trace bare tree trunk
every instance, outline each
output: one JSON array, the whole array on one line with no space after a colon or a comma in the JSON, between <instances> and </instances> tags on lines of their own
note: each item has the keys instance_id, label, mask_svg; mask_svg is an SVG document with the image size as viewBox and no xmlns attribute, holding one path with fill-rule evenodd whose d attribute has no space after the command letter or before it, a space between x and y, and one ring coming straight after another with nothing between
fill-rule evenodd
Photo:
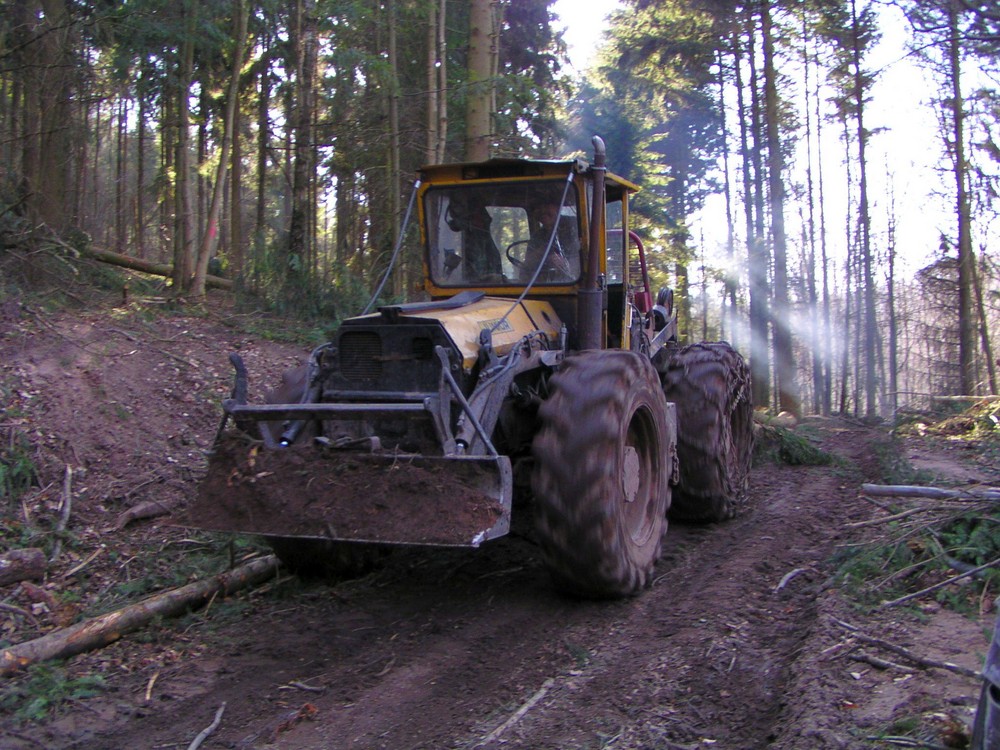
<instances>
[{"instance_id":1,"label":"bare tree trunk","mask_svg":"<svg viewBox=\"0 0 1000 750\"><path fill-rule=\"evenodd\" d=\"M959 355L961 371L961 395L971 395L975 392L976 382L974 330L972 304L974 266L971 235L971 211L967 188L968 174L968 165L965 152L965 121L964 102L961 84L961 37L958 20L963 7L960 0L951 0L948 4L949 34L948 47L952 93L949 101L952 109L952 146L954 150L954 173L956 184L956 206L958 229L958 304L959 326Z\"/></svg>"},{"instance_id":2,"label":"bare tree trunk","mask_svg":"<svg viewBox=\"0 0 1000 750\"><path fill-rule=\"evenodd\" d=\"M302 283L308 276L307 262L311 254L312 238L309 229L315 206L310 205L310 186L315 167L312 123L315 104L315 77L317 58L317 21L315 0L299 0L297 4L298 33L293 36L293 43L297 50L297 63L294 115L294 159L292 168L291 215L285 266L282 270L284 283L284 299L287 304L303 294Z\"/></svg>"},{"instance_id":3,"label":"bare tree trunk","mask_svg":"<svg viewBox=\"0 0 1000 750\"><path fill-rule=\"evenodd\" d=\"M97 101L94 106L94 120L93 125L94 143L90 159L90 192L92 198L90 219L92 223L102 223L100 213L101 184L100 179L100 164L103 140L103 134L101 114L101 102ZM101 239L106 243L106 234Z\"/></svg>"},{"instance_id":4,"label":"bare tree trunk","mask_svg":"<svg viewBox=\"0 0 1000 750\"><path fill-rule=\"evenodd\" d=\"M771 19L771 8L769 0L764 0L761 10L765 87L765 121L768 152L768 168L774 267L774 307L772 317L776 371L780 408L797 416L801 413L791 333L789 325L791 311L788 304L787 243L784 221L784 162L780 138L780 120Z\"/></svg>"},{"instance_id":5,"label":"bare tree trunk","mask_svg":"<svg viewBox=\"0 0 1000 750\"><path fill-rule=\"evenodd\" d=\"M426 64L427 94L425 128L426 126L425 159L427 163L436 163L436 152L439 139L438 126L438 109L441 93L438 88L438 76L437 69L440 64L437 47L437 3L427 3L428 16L426 40L427 50Z\"/></svg>"},{"instance_id":6,"label":"bare tree trunk","mask_svg":"<svg viewBox=\"0 0 1000 750\"><path fill-rule=\"evenodd\" d=\"M760 149L750 146L751 129L755 145L760 142L759 108L757 104L756 75L753 44L754 28L752 9L747 8L745 21L747 37L750 43L747 59L751 74L750 81L751 101L749 112L745 102L742 75L741 44L738 30L734 30L732 45L734 56L739 116L748 262L750 345L750 362L752 373L753 404L758 407L768 407L770 391L770 365L767 314L769 292L767 275L769 259L762 229L763 191L761 172Z\"/></svg>"},{"instance_id":7,"label":"bare tree trunk","mask_svg":"<svg viewBox=\"0 0 1000 750\"><path fill-rule=\"evenodd\" d=\"M736 323L738 318L737 301L737 290L740 282L736 254L735 229L732 194L729 139L730 135L726 116L725 95L726 80L723 54L720 49L717 53L719 96L718 104L720 115L720 128L723 140L723 150L724 188L727 234L726 249L727 267L725 272L721 322L720 338L729 340L735 347L739 349L739 334Z\"/></svg>"},{"instance_id":8,"label":"bare tree trunk","mask_svg":"<svg viewBox=\"0 0 1000 750\"><path fill-rule=\"evenodd\" d=\"M438 13L438 37L437 41L438 71L437 87L438 91L438 119L437 130L438 138L435 162L444 162L447 156L446 150L448 135L448 125L449 121L448 110L447 43L447 0L439 0Z\"/></svg>"},{"instance_id":9,"label":"bare tree trunk","mask_svg":"<svg viewBox=\"0 0 1000 750\"><path fill-rule=\"evenodd\" d=\"M807 152L806 165L806 206L808 214L805 231L806 235L804 245L806 249L805 271L811 326L811 339L809 347L811 351L812 399L812 413L821 413L822 405L822 355L823 337L820 328L819 306L816 273L816 205L813 175L813 142L814 138L810 105L810 98L813 94L810 79L811 66L810 47L811 38L809 32L808 19L803 15L802 27L803 33L803 55L805 112L805 131ZM815 95L819 97L818 86Z\"/></svg>"},{"instance_id":10,"label":"bare tree trunk","mask_svg":"<svg viewBox=\"0 0 1000 750\"><path fill-rule=\"evenodd\" d=\"M428 163L439 163L445 160L445 149L447 141L447 127L446 0L428 2L427 67L428 101L427 106L427 134L426 157Z\"/></svg>"},{"instance_id":11,"label":"bare tree trunk","mask_svg":"<svg viewBox=\"0 0 1000 750\"><path fill-rule=\"evenodd\" d=\"M708 277L704 252L704 237L702 236L699 245L701 253L700 263L701 279L702 312L701 341L709 341L708 322Z\"/></svg>"},{"instance_id":12,"label":"bare tree trunk","mask_svg":"<svg viewBox=\"0 0 1000 750\"><path fill-rule=\"evenodd\" d=\"M136 124L137 138L137 151L136 164L134 228L135 236L135 253L137 257L144 258L146 254L145 234L145 164L147 142L146 118L147 114L146 110L147 100L144 90L145 86L146 74L142 69L137 85L138 111Z\"/></svg>"},{"instance_id":13,"label":"bare tree trunk","mask_svg":"<svg viewBox=\"0 0 1000 750\"><path fill-rule=\"evenodd\" d=\"M974 290L978 316L980 338L986 365L990 394L997 394L997 378L995 362L989 336L988 323L984 301L983 288L981 282L981 275L977 270L977 265L974 261L972 265ZM981 250L985 254L985 247Z\"/></svg>"},{"instance_id":14,"label":"bare tree trunk","mask_svg":"<svg viewBox=\"0 0 1000 750\"><path fill-rule=\"evenodd\" d=\"M845 213L845 239L847 250L847 256L844 262L845 280L841 366L841 374L839 406L839 412L842 416L847 414L850 377L850 337L853 299L852 294L854 255L855 249L851 223L853 196L853 184L851 170L850 147L850 135L846 118L843 120L845 152L845 170L847 201L847 209Z\"/></svg>"},{"instance_id":15,"label":"bare tree trunk","mask_svg":"<svg viewBox=\"0 0 1000 750\"><path fill-rule=\"evenodd\" d=\"M492 138L491 115L490 105L493 99L492 91L494 84L491 78L491 38L494 34L492 8L489 0L470 0L467 109L466 114L466 161L480 161L489 158Z\"/></svg>"},{"instance_id":16,"label":"bare tree trunk","mask_svg":"<svg viewBox=\"0 0 1000 750\"><path fill-rule=\"evenodd\" d=\"M12 82L8 75L0 74L0 160L5 164L13 168L14 162L13 142L15 137L13 130L14 117L12 113L16 107L12 94Z\"/></svg>"},{"instance_id":17,"label":"bare tree trunk","mask_svg":"<svg viewBox=\"0 0 1000 750\"><path fill-rule=\"evenodd\" d=\"M251 245L255 260L263 254L266 238L267 187L268 173L268 151L271 135L270 117L271 97L271 75L270 64L262 66L259 82L257 120L256 170L257 174L254 229ZM251 288L255 287L256 277L244 280Z\"/></svg>"},{"instance_id":18,"label":"bare tree trunk","mask_svg":"<svg viewBox=\"0 0 1000 750\"><path fill-rule=\"evenodd\" d=\"M862 388L862 369L864 354L862 343L863 335L863 325L865 318L863 307L863 291L864 287L863 270L863 261L860 257L860 241L856 235L854 241L854 264L853 268L856 306L854 316L855 324L854 331L853 384L853 416L860 417ZM856 232L860 233L856 226Z\"/></svg>"},{"instance_id":19,"label":"bare tree trunk","mask_svg":"<svg viewBox=\"0 0 1000 750\"><path fill-rule=\"evenodd\" d=\"M173 268L168 264L159 263L109 251L90 245L83 249L81 253L86 256L105 263L145 273L169 278L173 277ZM210 275L206 275L206 285L213 288L231 290L233 286L233 281Z\"/></svg>"},{"instance_id":20,"label":"bare tree trunk","mask_svg":"<svg viewBox=\"0 0 1000 750\"><path fill-rule=\"evenodd\" d=\"M683 343L690 343L693 325L690 300L690 288L688 268L683 262L677 262L675 267L676 301L678 309L678 340Z\"/></svg>"},{"instance_id":21,"label":"bare tree trunk","mask_svg":"<svg viewBox=\"0 0 1000 750\"><path fill-rule=\"evenodd\" d=\"M117 252L124 252L126 245L126 229L125 192L127 176L126 172L127 154L127 101L123 92L119 99L117 108L115 148L116 155L115 204L115 239L114 246Z\"/></svg>"},{"instance_id":22,"label":"bare tree trunk","mask_svg":"<svg viewBox=\"0 0 1000 750\"><path fill-rule=\"evenodd\" d=\"M174 292L180 295L188 290L193 276L194 266L193 206L191 193L190 136L190 121L189 100L193 71L195 11L190 2L185 2L183 10L187 32L181 53L178 89L176 93L177 121L176 157L175 224L173 276Z\"/></svg>"},{"instance_id":23,"label":"bare tree trunk","mask_svg":"<svg viewBox=\"0 0 1000 750\"><path fill-rule=\"evenodd\" d=\"M866 149L868 137L864 124L865 98L866 93L861 66L861 20L857 14L856 0L851 0L852 27L851 32L853 80L854 115L856 119L859 177L859 208L860 250L863 270L864 320L865 401L865 416L870 419L877 416L876 340L877 330L874 277L870 231L870 218L868 198Z\"/></svg>"},{"instance_id":24,"label":"bare tree trunk","mask_svg":"<svg viewBox=\"0 0 1000 750\"><path fill-rule=\"evenodd\" d=\"M825 183L823 169L823 121L821 111L821 98L818 88L815 99L817 156L817 176L818 180L820 249L822 272L823 302L822 308L823 366L823 382L822 413L828 417L832 411L833 369L833 334L831 326L831 298L829 274L830 267L828 255L826 218L825 209Z\"/></svg>"},{"instance_id":25,"label":"bare tree trunk","mask_svg":"<svg viewBox=\"0 0 1000 750\"><path fill-rule=\"evenodd\" d=\"M242 111L238 105L234 113L232 148L230 188L230 207L229 274L231 278L242 278L245 256L243 215L242 204L243 194L242 183L243 179L242 148Z\"/></svg>"},{"instance_id":26,"label":"bare tree trunk","mask_svg":"<svg viewBox=\"0 0 1000 750\"><path fill-rule=\"evenodd\" d=\"M229 163L229 151L233 140L239 91L239 80L242 67L247 31L247 14L243 0L233 0L233 18L235 46L224 117L222 142L220 146L220 154L206 226L198 251L195 275L191 290L193 296L205 296L205 282L209 261L216 251L218 236L218 225L221 212L222 200Z\"/></svg>"},{"instance_id":27,"label":"bare tree trunk","mask_svg":"<svg viewBox=\"0 0 1000 750\"><path fill-rule=\"evenodd\" d=\"M895 285L896 235L895 201L894 192L890 190L887 236L887 296L889 335L889 405L894 419L899 407L898 398L899 387L898 374L898 323L896 313Z\"/></svg>"},{"instance_id":28,"label":"bare tree trunk","mask_svg":"<svg viewBox=\"0 0 1000 750\"><path fill-rule=\"evenodd\" d=\"M91 147L91 138L77 138L74 146L76 167L74 177L72 208L73 215L78 226L88 232L88 222L86 198L88 194L87 187L91 175L89 170ZM93 132L90 123L91 113L94 103L89 101L80 102L80 110L78 114L80 121L80 126L84 132L89 134ZM18 173L15 164L17 156L11 155L14 161L8 162L14 173ZM16 123L12 123L11 127L16 129ZM12 103L12 107L16 110L16 103Z\"/></svg>"},{"instance_id":29,"label":"bare tree trunk","mask_svg":"<svg viewBox=\"0 0 1000 750\"><path fill-rule=\"evenodd\" d=\"M75 44L72 33L74 28L66 0L40 0L44 21L35 42L41 66L40 75L38 138L39 149L37 180L32 186L33 194L30 204L34 209L38 218L57 230L67 228L72 222L67 202L72 153L72 133L74 90L72 77L75 69L73 54Z\"/></svg>"},{"instance_id":30,"label":"bare tree trunk","mask_svg":"<svg viewBox=\"0 0 1000 750\"><path fill-rule=\"evenodd\" d=\"M318 187L319 183L316 165L319 163L319 149L314 135L311 146L312 153L311 158L312 168L308 176L309 184L309 204L310 208L308 217L309 221L308 226L310 241L308 245L307 266L316 281L321 275L319 246L318 217L319 198ZM311 132L315 135L318 131L318 108L314 105L312 116Z\"/></svg>"},{"instance_id":31,"label":"bare tree trunk","mask_svg":"<svg viewBox=\"0 0 1000 750\"><path fill-rule=\"evenodd\" d=\"M40 580L44 578L48 565L44 550L34 547L8 550L0 553L0 586L5 586L25 580Z\"/></svg>"},{"instance_id":32,"label":"bare tree trunk","mask_svg":"<svg viewBox=\"0 0 1000 750\"><path fill-rule=\"evenodd\" d=\"M391 219L390 230L394 242L400 231L401 218L400 213L400 178L399 87L396 28L397 24L396 11L396 0L386 0L386 9L388 32L387 50L390 80L389 85L388 116L389 138L389 199ZM407 278L406 269L407 263L396 263L393 274L393 294L398 299L404 298Z\"/></svg>"}]
</instances>

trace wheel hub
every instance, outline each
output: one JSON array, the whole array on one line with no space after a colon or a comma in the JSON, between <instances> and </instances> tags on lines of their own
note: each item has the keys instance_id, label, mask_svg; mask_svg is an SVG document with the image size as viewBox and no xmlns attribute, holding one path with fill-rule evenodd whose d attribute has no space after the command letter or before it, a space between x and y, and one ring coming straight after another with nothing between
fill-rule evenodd
<instances>
[{"instance_id":1,"label":"wheel hub","mask_svg":"<svg viewBox=\"0 0 1000 750\"><path fill-rule=\"evenodd\" d=\"M622 474L622 480L625 502L630 503L635 501L638 494L641 481L640 461L638 451L632 446L626 445L624 451Z\"/></svg>"}]
</instances>

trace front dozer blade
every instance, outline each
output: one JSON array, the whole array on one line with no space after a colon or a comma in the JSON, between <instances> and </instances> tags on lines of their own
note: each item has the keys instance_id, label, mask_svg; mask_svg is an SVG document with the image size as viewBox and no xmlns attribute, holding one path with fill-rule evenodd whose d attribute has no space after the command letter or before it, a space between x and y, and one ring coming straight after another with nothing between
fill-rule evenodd
<instances>
[{"instance_id":1,"label":"front dozer blade","mask_svg":"<svg viewBox=\"0 0 1000 750\"><path fill-rule=\"evenodd\" d=\"M193 504L175 521L179 524L203 529L278 536L394 544L477 547L484 541L509 533L513 481L508 457L432 457L345 452L318 445L298 446L273 450L235 438L219 441L210 459L208 473Z\"/></svg>"}]
</instances>

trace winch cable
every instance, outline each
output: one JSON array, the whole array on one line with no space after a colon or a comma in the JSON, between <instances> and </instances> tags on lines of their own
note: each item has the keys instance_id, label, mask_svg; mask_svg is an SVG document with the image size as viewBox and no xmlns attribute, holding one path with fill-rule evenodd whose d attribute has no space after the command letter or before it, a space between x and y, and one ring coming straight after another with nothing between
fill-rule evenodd
<instances>
[{"instance_id":1,"label":"winch cable","mask_svg":"<svg viewBox=\"0 0 1000 750\"><path fill-rule=\"evenodd\" d=\"M394 250L386 270L375 292L360 315L365 315L369 313L382 292L386 283L390 276L402 247L404 238L410 219L417 194L421 185L421 180L417 179L414 184L400 231Z\"/></svg>"}]
</instances>

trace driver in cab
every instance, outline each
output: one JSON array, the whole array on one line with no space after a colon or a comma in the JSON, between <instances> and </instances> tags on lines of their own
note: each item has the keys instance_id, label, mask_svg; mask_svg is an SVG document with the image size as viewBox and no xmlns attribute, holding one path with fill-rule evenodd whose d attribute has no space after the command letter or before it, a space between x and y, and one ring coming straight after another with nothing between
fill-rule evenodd
<instances>
[{"instance_id":1,"label":"driver in cab","mask_svg":"<svg viewBox=\"0 0 1000 750\"><path fill-rule=\"evenodd\" d=\"M538 280L545 282L574 281L579 275L580 267L578 230L574 216L563 215L559 201L547 201L538 204L531 210L532 237L528 243L521 275L521 281L529 281L545 256L545 263ZM551 241L551 247L546 258L545 252Z\"/></svg>"}]
</instances>

